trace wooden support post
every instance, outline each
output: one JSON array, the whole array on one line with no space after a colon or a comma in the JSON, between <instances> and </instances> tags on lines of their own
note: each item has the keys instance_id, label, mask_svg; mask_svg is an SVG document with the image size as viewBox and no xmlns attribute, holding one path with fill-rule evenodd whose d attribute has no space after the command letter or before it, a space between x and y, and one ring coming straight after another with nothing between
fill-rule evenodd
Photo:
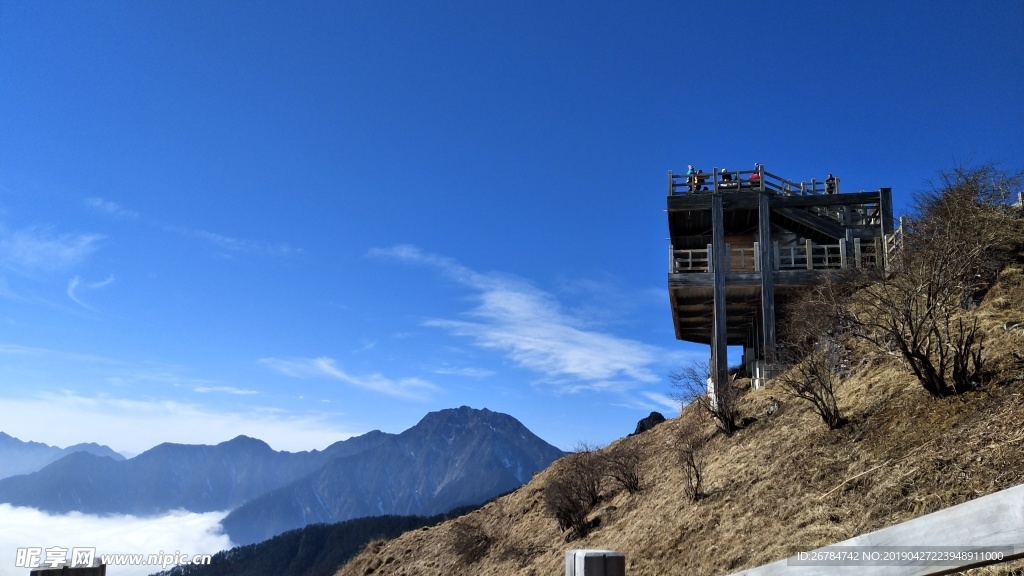
<instances>
[{"instance_id":1,"label":"wooden support post","mask_svg":"<svg viewBox=\"0 0 1024 576\"><path fill-rule=\"evenodd\" d=\"M754 250L753 263L755 272L759 272L762 270L761 263L760 242L756 241L754 243Z\"/></svg>"},{"instance_id":2,"label":"wooden support post","mask_svg":"<svg viewBox=\"0 0 1024 576\"><path fill-rule=\"evenodd\" d=\"M845 269L853 267L849 265L849 257L853 250L854 237L853 236L853 229L848 228L845 235L845 239L841 241L841 246L843 250L843 258L842 268Z\"/></svg>"},{"instance_id":3,"label":"wooden support post","mask_svg":"<svg viewBox=\"0 0 1024 576\"><path fill-rule=\"evenodd\" d=\"M862 259L861 242L860 238L855 238L853 241L855 265L858 269L862 268Z\"/></svg>"},{"instance_id":4,"label":"wooden support post","mask_svg":"<svg viewBox=\"0 0 1024 576\"><path fill-rule=\"evenodd\" d=\"M806 268L809 270L813 270L813 248L812 241L809 239L805 240L806 264Z\"/></svg>"},{"instance_id":5,"label":"wooden support post","mask_svg":"<svg viewBox=\"0 0 1024 576\"><path fill-rule=\"evenodd\" d=\"M728 392L727 323L726 319L725 274L726 266L725 261L724 220L723 199L720 194L714 194L712 198L712 226L714 282L713 305L713 331L711 340L712 352L711 357L712 361L711 374L716 400L723 398L722 394Z\"/></svg>"},{"instance_id":6,"label":"wooden support post","mask_svg":"<svg viewBox=\"0 0 1024 576\"><path fill-rule=\"evenodd\" d=\"M880 197L879 204L881 231L883 237L893 232L892 192L891 188L879 188Z\"/></svg>"},{"instance_id":7,"label":"wooden support post","mask_svg":"<svg viewBox=\"0 0 1024 576\"><path fill-rule=\"evenodd\" d=\"M780 268L780 262L781 262L779 245L778 241L773 241L773 270L778 271Z\"/></svg>"},{"instance_id":8,"label":"wooden support post","mask_svg":"<svg viewBox=\"0 0 1024 576\"><path fill-rule=\"evenodd\" d=\"M773 271L778 265L778 244L771 241L770 211L769 194L763 191L759 195L759 204L758 245L760 249L755 256L760 262L761 276L761 304L760 308L761 328L762 358L769 363L774 361L776 335L775 326L774 287L774 276ZM773 243L775 254L773 265L772 251Z\"/></svg>"}]
</instances>

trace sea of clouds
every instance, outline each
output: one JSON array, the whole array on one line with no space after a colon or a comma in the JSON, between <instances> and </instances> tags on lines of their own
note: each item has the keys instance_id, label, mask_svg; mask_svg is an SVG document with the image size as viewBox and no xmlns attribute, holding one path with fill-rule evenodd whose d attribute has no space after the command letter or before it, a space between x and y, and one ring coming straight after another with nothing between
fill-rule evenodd
<instances>
[{"instance_id":1,"label":"sea of clouds","mask_svg":"<svg viewBox=\"0 0 1024 576\"><path fill-rule=\"evenodd\" d=\"M233 547L227 535L222 533L219 522L228 512L197 513L184 511L173 511L160 516L140 517L123 515L97 516L78 513L55 515L29 508L0 504L0 576L28 576L30 569L16 567L18 548L35 547L46 549L54 546L70 549L76 547L95 547L97 555L106 554L184 554L190 556L197 554L212 554ZM163 570L162 566L107 565L108 576L143 576Z\"/></svg>"}]
</instances>

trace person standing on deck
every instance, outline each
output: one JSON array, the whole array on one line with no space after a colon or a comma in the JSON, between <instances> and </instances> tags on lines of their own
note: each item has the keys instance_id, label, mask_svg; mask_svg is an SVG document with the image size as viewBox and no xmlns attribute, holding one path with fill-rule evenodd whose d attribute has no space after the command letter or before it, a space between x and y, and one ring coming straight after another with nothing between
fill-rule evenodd
<instances>
[{"instance_id":1,"label":"person standing on deck","mask_svg":"<svg viewBox=\"0 0 1024 576\"><path fill-rule=\"evenodd\" d=\"M755 162L755 171L751 175L749 179L752 187L759 187L760 183L760 164Z\"/></svg>"},{"instance_id":2,"label":"person standing on deck","mask_svg":"<svg viewBox=\"0 0 1024 576\"><path fill-rule=\"evenodd\" d=\"M836 189L837 179L830 173L827 177L825 181L826 189L826 194L836 194Z\"/></svg>"},{"instance_id":3,"label":"person standing on deck","mask_svg":"<svg viewBox=\"0 0 1024 576\"><path fill-rule=\"evenodd\" d=\"M688 165L687 178L686 183L687 181L688 189L691 192L697 189L696 182L696 172L693 165Z\"/></svg>"}]
</instances>

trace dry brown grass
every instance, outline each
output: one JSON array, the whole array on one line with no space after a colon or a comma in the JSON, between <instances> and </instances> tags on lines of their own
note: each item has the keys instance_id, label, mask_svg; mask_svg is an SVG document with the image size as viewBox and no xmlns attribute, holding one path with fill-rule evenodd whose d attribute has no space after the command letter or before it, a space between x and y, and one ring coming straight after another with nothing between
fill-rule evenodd
<instances>
[{"instance_id":1,"label":"dry brown grass","mask_svg":"<svg viewBox=\"0 0 1024 576\"><path fill-rule=\"evenodd\" d=\"M1003 322L1024 321L1024 267L1008 268L977 310L997 377L983 389L954 399L931 399L898 359L850 344L860 359L835 391L848 424L839 430L828 430L809 406L770 387L743 395L739 406L742 417L755 420L730 438L715 432L712 424L703 423L710 438L706 475L706 497L694 503L684 494L684 480L675 445L677 429L695 415L689 410L643 434L617 440L614 449L641 449L646 458L644 489L633 495L609 483L595 514L601 523L587 538L569 543L545 508L542 493L552 469L546 470L520 489L470 514L469 520L492 544L469 568L457 552L458 520L411 532L389 542L376 542L338 571L338 576L487 574L544 576L563 573L565 551L574 548L609 548L624 552L631 575L726 574L875 530L1015 485L1024 477L1024 332L1002 330ZM1007 565L971 570L969 576L1024 575L1024 560Z\"/></svg>"}]
</instances>

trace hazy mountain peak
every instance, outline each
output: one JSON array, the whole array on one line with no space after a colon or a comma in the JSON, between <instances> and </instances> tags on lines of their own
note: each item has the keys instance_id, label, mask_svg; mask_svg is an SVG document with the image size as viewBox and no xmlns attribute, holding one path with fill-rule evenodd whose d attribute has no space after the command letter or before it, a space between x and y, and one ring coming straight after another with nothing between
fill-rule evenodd
<instances>
[{"instance_id":1,"label":"hazy mountain peak","mask_svg":"<svg viewBox=\"0 0 1024 576\"><path fill-rule=\"evenodd\" d=\"M263 451L273 451L269 444L259 439L243 435L239 435L232 439L221 443L216 446L221 447L229 447L239 449L243 448L256 449Z\"/></svg>"},{"instance_id":2,"label":"hazy mountain peak","mask_svg":"<svg viewBox=\"0 0 1024 576\"><path fill-rule=\"evenodd\" d=\"M40 470L49 464L73 453L86 452L100 456L107 456L116 460L124 460L124 457L106 446L94 443L78 444L65 448L61 448L34 441L23 441L4 432L0 432L0 479L12 476L27 474Z\"/></svg>"}]
</instances>

